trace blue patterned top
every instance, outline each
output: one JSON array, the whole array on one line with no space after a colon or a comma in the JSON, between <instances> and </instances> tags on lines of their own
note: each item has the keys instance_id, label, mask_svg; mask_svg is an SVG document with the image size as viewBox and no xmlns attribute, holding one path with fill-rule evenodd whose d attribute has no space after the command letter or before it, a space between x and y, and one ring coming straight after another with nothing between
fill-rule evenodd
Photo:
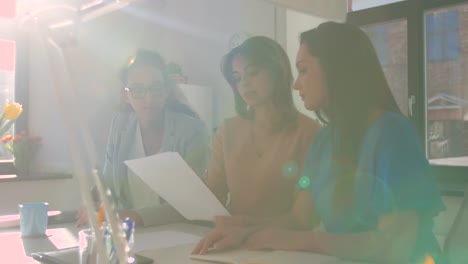
<instances>
[{"instance_id":1,"label":"blue patterned top","mask_svg":"<svg viewBox=\"0 0 468 264\"><path fill-rule=\"evenodd\" d=\"M428 254L438 254L441 250L432 231L434 217L445 208L435 181L415 130L409 120L400 114L391 112L385 112L371 124L362 142L355 179L354 192L354 200L350 209L339 213L337 217L331 213L332 193L335 176L331 171L332 149L331 126L324 126L315 139L309 150L305 163L303 180L301 185L312 192L316 209L327 232L338 233L361 232L375 230L380 216L401 211L415 211L419 216L419 229L417 235L417 241L412 255L413 260ZM308 183L310 178L309 186L304 186L304 182Z\"/></svg>"}]
</instances>

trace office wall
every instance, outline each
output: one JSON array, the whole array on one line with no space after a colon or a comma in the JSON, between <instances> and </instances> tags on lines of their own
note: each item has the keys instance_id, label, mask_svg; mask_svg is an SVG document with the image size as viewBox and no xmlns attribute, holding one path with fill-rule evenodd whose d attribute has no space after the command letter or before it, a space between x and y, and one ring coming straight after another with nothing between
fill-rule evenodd
<instances>
[{"instance_id":1,"label":"office wall","mask_svg":"<svg viewBox=\"0 0 468 264\"><path fill-rule=\"evenodd\" d=\"M321 23L326 21L325 19L313 16L303 13L292 10L286 10L286 50L291 62L293 69L293 75L295 79L297 76L297 70L295 66L295 61L296 55L300 45L299 41L299 37L301 33L305 31L313 28L317 26ZM313 112L306 110L303 104L302 100L296 91L293 95L294 102L298 110L307 115L313 118L316 118Z\"/></svg>"},{"instance_id":2,"label":"office wall","mask_svg":"<svg viewBox=\"0 0 468 264\"><path fill-rule=\"evenodd\" d=\"M225 0L199 0L195 1L173 0L163 7L158 4L147 4L143 2L82 25L74 34L77 46L65 36L55 36L59 43L71 43L63 52L65 63L61 63L57 51L49 46L41 33L31 34L30 90L29 117L31 134L43 136L43 145L37 162L43 169L56 172L71 171L71 164L69 152L69 134L62 115L64 111L59 107L57 91L66 91L66 96L74 94L73 100L67 100L68 106L73 106L93 134L93 141L96 145L96 157L102 157L111 114L114 106L118 102L120 84L117 77L118 71L138 46L160 51L168 60L181 64L191 84L211 87L213 92L211 100L214 108L213 125L217 126L225 117L234 115L232 94L219 72L220 58L229 50L231 40L235 33L246 33L250 35L263 35L281 38L280 42L285 42L284 32L276 33L278 25L284 25L284 21L276 21L285 17L272 4L258 0L229 1ZM48 201L52 208L60 210L77 207L80 201L76 178L67 180L0 183L0 192L10 198L0 201L0 214L10 211L16 211L16 206L19 202L36 201ZM72 82L68 82L65 75L68 71ZM55 84L64 89L55 90ZM50 60L50 54L54 55L55 60ZM60 79L51 77L60 74ZM71 123L79 122L72 118Z\"/></svg>"}]
</instances>

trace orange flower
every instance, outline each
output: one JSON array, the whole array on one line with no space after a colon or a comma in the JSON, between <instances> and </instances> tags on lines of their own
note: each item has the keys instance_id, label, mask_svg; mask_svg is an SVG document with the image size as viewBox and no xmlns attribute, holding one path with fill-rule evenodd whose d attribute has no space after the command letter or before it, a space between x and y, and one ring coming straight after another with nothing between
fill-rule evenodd
<instances>
[{"instance_id":1,"label":"orange flower","mask_svg":"<svg viewBox=\"0 0 468 264\"><path fill-rule=\"evenodd\" d=\"M424 264L435 264L435 263L434 259L430 256L426 256L426 258Z\"/></svg>"},{"instance_id":2,"label":"orange flower","mask_svg":"<svg viewBox=\"0 0 468 264\"><path fill-rule=\"evenodd\" d=\"M11 140L12 139L12 135L10 134L8 134L1 139L3 143L5 143Z\"/></svg>"}]
</instances>

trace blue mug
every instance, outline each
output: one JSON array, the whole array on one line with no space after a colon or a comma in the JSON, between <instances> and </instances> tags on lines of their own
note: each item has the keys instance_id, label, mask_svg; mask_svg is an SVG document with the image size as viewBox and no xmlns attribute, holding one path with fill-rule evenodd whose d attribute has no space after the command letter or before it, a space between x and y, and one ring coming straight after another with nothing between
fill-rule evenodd
<instances>
[{"instance_id":1,"label":"blue mug","mask_svg":"<svg viewBox=\"0 0 468 264\"><path fill-rule=\"evenodd\" d=\"M23 237L32 237L43 236L45 235L48 223L48 203L43 202L41 203L25 203L19 205L20 225L20 230Z\"/></svg>"}]
</instances>

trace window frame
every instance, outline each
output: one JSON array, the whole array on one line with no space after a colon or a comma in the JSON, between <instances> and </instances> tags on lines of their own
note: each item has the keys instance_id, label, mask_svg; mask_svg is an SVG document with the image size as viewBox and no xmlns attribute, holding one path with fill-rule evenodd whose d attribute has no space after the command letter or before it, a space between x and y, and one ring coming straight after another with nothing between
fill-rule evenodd
<instances>
[{"instance_id":1,"label":"window frame","mask_svg":"<svg viewBox=\"0 0 468 264\"><path fill-rule=\"evenodd\" d=\"M397 2L362 10L352 11L348 12L346 21L361 27L373 24L389 22L396 20L406 19L407 23L408 53L408 95L409 105L412 109L409 119L415 124L423 146L427 151L426 136L426 84L425 31L424 22L425 12L433 9L444 8L462 4L468 4L468 0L404 0L406 1ZM463 192L463 186L468 184L468 163L467 166L431 165L434 173L440 184L443 193L453 195L461 195Z\"/></svg>"},{"instance_id":2,"label":"window frame","mask_svg":"<svg viewBox=\"0 0 468 264\"><path fill-rule=\"evenodd\" d=\"M29 97L29 62L28 64L29 56L29 42L27 33L20 30L18 24L14 23L14 19L0 18L0 22L6 22L11 25L12 31L15 32L15 36L4 35L2 31L0 31L0 38L15 40L16 42L16 57L15 82L15 90L14 92L15 100L23 105L23 113L16 121L14 125L14 131L28 131L28 119ZM12 161L8 160L0 160L0 175L9 175L16 174L16 170ZM21 178L20 174L15 178Z\"/></svg>"}]
</instances>

